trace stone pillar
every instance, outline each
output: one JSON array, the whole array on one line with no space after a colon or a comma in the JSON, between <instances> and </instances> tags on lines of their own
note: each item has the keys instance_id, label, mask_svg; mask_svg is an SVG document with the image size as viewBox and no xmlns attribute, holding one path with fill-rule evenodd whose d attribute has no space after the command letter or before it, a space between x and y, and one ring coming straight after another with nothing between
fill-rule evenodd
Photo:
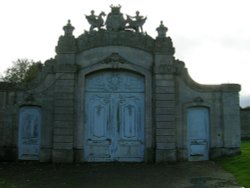
<instances>
[{"instance_id":1,"label":"stone pillar","mask_svg":"<svg viewBox=\"0 0 250 188\"><path fill-rule=\"evenodd\" d=\"M223 114L224 134L224 154L229 155L240 152L241 135L240 130L240 114L239 97L240 85L234 84L223 84L222 87L222 98Z\"/></svg>"},{"instance_id":2,"label":"stone pillar","mask_svg":"<svg viewBox=\"0 0 250 188\"><path fill-rule=\"evenodd\" d=\"M175 72L174 59L173 55L174 53L174 47L173 49L171 38L165 36L167 30L161 21L161 25L158 29L157 27L158 35L155 42L154 77L154 86L153 90L154 102L154 117L156 140L156 162L176 161L176 90L174 72Z\"/></svg>"},{"instance_id":3,"label":"stone pillar","mask_svg":"<svg viewBox=\"0 0 250 188\"><path fill-rule=\"evenodd\" d=\"M75 108L74 106L75 88L75 74L76 70L75 59L75 55L77 50L75 37L73 36L73 32L74 28L71 24L69 20L66 26L63 27L64 35L59 38L58 44L56 48L57 55L56 56L56 63L54 69L56 75L56 79L54 87L54 114L53 149L52 153L53 157L53 162L73 162L74 157L73 150L73 139L75 120L74 112Z\"/></svg>"},{"instance_id":4,"label":"stone pillar","mask_svg":"<svg viewBox=\"0 0 250 188\"><path fill-rule=\"evenodd\" d=\"M53 141L53 162L73 162L73 137L75 121L74 110L75 109L74 104L75 92L74 94L75 88L75 75L76 67L73 65L65 64L55 65L56 77L54 93L54 118Z\"/></svg>"}]
</instances>

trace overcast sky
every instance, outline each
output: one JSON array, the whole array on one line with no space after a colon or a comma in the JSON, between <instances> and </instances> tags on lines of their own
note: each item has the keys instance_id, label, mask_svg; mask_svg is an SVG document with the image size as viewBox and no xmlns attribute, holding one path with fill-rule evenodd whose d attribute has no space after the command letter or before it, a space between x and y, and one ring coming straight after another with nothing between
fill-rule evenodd
<instances>
[{"instance_id":1,"label":"overcast sky","mask_svg":"<svg viewBox=\"0 0 250 188\"><path fill-rule=\"evenodd\" d=\"M250 58L250 0L146 0L58 0L2 0L0 3L0 22L1 26L0 35L0 55L1 61L0 68L0 72L11 66L12 62L20 58L26 58L44 62L45 60L55 56L55 48L59 36L63 34L62 26L66 25L68 19L71 19L72 25L76 28L74 34L77 38L84 30L89 30L89 25L85 18L85 14L89 15L92 9L98 14L102 11L109 13L111 4L116 5L120 4L122 13L134 16L137 9L143 15L149 17L144 25L144 30L150 35L155 38L158 33L154 30L159 26L161 19L168 30L167 35L171 37L176 50L175 57L185 62L191 76L196 81L203 84L239 83L243 87L240 93L241 99L241 106L250 106L250 72L249 68Z\"/></svg>"}]
</instances>

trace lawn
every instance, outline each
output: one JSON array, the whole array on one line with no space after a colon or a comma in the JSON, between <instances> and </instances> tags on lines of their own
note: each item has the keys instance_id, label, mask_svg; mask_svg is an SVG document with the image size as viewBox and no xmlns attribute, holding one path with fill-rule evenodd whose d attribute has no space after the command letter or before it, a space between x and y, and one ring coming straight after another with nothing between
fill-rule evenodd
<instances>
[{"instance_id":1,"label":"lawn","mask_svg":"<svg viewBox=\"0 0 250 188\"><path fill-rule=\"evenodd\" d=\"M250 145L250 140L246 140L248 141L242 141L241 146L241 151L242 151L241 155L239 155L231 157L223 157L216 160L216 162L222 166L226 171L230 172L235 176L238 183L243 186L247 188L250 188Z\"/></svg>"}]
</instances>

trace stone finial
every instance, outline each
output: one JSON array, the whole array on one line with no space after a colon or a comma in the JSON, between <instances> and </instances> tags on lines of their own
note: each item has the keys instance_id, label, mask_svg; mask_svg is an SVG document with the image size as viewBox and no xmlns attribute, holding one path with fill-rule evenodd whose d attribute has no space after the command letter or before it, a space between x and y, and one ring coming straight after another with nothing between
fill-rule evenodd
<instances>
[{"instance_id":1,"label":"stone finial","mask_svg":"<svg viewBox=\"0 0 250 188\"><path fill-rule=\"evenodd\" d=\"M65 31L64 35L59 37L58 44L56 47L56 52L57 54L64 53L73 53L75 52L77 48L76 46L76 42L75 38L73 34L73 30L75 29L71 24L69 19L67 25L63 27L64 33Z\"/></svg>"},{"instance_id":2,"label":"stone finial","mask_svg":"<svg viewBox=\"0 0 250 188\"><path fill-rule=\"evenodd\" d=\"M155 30L158 32L158 36L156 37L161 38L165 38L166 37L166 33L168 30L168 28L163 25L163 21L162 20L160 26Z\"/></svg>"},{"instance_id":3,"label":"stone finial","mask_svg":"<svg viewBox=\"0 0 250 188\"><path fill-rule=\"evenodd\" d=\"M71 21L69 19L67 25L63 27L64 32L65 32L64 36L73 36L73 31L75 28L71 25Z\"/></svg>"}]
</instances>

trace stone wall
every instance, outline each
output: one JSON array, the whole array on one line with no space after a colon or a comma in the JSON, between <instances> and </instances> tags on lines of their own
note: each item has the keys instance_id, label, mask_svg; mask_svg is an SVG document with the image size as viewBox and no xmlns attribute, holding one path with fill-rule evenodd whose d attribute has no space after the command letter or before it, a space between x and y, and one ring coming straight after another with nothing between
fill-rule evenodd
<instances>
[{"instance_id":1,"label":"stone wall","mask_svg":"<svg viewBox=\"0 0 250 188\"><path fill-rule=\"evenodd\" d=\"M241 127L241 139L250 139L250 108L248 107L246 108L241 108L240 111Z\"/></svg>"},{"instance_id":2,"label":"stone wall","mask_svg":"<svg viewBox=\"0 0 250 188\"><path fill-rule=\"evenodd\" d=\"M17 157L17 144L16 146L17 140L18 128L17 124L18 120L17 119L16 98L16 94L15 85L6 83L0 83L0 160L15 160Z\"/></svg>"}]
</instances>

